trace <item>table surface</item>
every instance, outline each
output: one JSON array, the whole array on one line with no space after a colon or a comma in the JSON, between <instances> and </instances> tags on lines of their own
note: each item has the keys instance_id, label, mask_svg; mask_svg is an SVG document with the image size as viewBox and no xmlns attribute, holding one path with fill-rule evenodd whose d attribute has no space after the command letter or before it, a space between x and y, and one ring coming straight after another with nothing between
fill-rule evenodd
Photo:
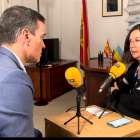
<instances>
[{"instance_id":1,"label":"table surface","mask_svg":"<svg viewBox=\"0 0 140 140\"><path fill-rule=\"evenodd\" d=\"M53 65L51 66L47 66L48 64L45 66L41 66L41 69L45 69L56 68L59 66L68 65L66 64L73 63L78 63L78 61L74 60L60 60L51 64ZM39 70L40 66L36 66L36 64L34 63L27 65L24 66L27 68L37 69L38 68Z\"/></svg>"},{"instance_id":2,"label":"table surface","mask_svg":"<svg viewBox=\"0 0 140 140\"><path fill-rule=\"evenodd\" d=\"M97 72L109 73L110 72L110 68L117 62L112 62L111 60L105 59L102 61L98 61L98 59L94 59L96 60L89 60L85 65L81 64L80 65L81 69L87 71L85 70ZM123 73L125 74L128 69L128 67L132 64L130 63L126 64L124 64L126 68L126 71Z\"/></svg>"},{"instance_id":3,"label":"table surface","mask_svg":"<svg viewBox=\"0 0 140 140\"><path fill-rule=\"evenodd\" d=\"M86 109L81 109L81 115L90 121L94 123L92 124L91 124L87 121L81 117L79 119L79 128L80 132L79 136L77 133L78 129L78 117L75 118L69 122L65 125L63 124L66 122L74 116L76 115L76 111L70 111L60 114L44 118L47 120L48 120L53 123L60 128L61 128L61 131L65 130L73 134L74 137L127 137L140 136L140 121L133 119L129 117L125 116L125 118L131 119L133 122L129 124L122 126L118 128L113 128L107 125L107 122L121 118L122 118L120 114L107 110L110 114L106 115L102 115L100 119L96 116L86 111L84 110ZM95 107L95 105L91 106L89 107ZM101 109L103 108L98 107Z\"/></svg>"}]
</instances>

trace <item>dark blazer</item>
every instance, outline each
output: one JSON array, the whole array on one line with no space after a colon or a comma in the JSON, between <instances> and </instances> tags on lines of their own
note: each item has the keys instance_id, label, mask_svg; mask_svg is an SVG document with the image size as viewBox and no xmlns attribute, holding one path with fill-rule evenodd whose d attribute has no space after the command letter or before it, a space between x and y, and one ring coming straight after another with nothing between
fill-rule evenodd
<instances>
[{"instance_id":1,"label":"dark blazer","mask_svg":"<svg viewBox=\"0 0 140 140\"><path fill-rule=\"evenodd\" d=\"M33 94L34 92L32 82L28 75L24 72L20 66L18 61L14 54L12 52L5 48L0 46L0 137L34 137L33 116Z\"/></svg>"},{"instance_id":2,"label":"dark blazer","mask_svg":"<svg viewBox=\"0 0 140 140\"><path fill-rule=\"evenodd\" d=\"M132 93L133 94L130 94L130 90L133 86L134 88L135 80L133 83L133 78L136 70L139 64L140 63L133 63L129 68L124 78L120 83L119 88L119 90L115 89L115 91L114 89L111 95L111 99L115 99L114 98L118 100L118 102L122 104L125 108L134 113L139 114L140 114L140 80L139 80Z\"/></svg>"}]
</instances>

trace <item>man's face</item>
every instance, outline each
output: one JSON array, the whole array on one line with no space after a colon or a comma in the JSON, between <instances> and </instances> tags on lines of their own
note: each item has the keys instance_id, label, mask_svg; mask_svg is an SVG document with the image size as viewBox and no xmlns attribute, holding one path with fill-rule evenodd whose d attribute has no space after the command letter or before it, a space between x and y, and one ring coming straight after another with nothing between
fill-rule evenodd
<instances>
[{"instance_id":1,"label":"man's face","mask_svg":"<svg viewBox=\"0 0 140 140\"><path fill-rule=\"evenodd\" d=\"M31 34L30 35L30 39L31 39L29 43L29 47L27 55L27 59L26 63L38 63L40 60L41 55L42 51L43 48L44 50L45 46L45 45L43 41L43 37L46 35L45 32L45 28L44 24L40 21L38 21L38 29L35 30L35 36Z\"/></svg>"}]
</instances>

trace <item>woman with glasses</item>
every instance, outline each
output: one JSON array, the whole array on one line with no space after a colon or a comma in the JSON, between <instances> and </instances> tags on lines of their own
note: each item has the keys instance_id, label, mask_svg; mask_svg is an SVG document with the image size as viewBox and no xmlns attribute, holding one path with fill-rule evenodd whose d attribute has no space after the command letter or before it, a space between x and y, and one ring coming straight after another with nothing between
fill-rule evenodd
<instances>
[{"instance_id":1,"label":"woman with glasses","mask_svg":"<svg viewBox=\"0 0 140 140\"><path fill-rule=\"evenodd\" d=\"M140 66L139 68L140 64L140 24L138 24L131 29L126 38L124 46L124 52L121 61L123 63L132 63L128 69L126 74L122 81L121 81L119 85L118 86L116 82L114 84L114 87L111 87L111 94L110 98L111 100L111 104L122 114L138 120L140 120ZM107 96L105 99L98 104L98 106L105 108L107 105ZM113 109L111 108L107 108L111 110ZM114 109L113 111L115 111Z\"/></svg>"}]
</instances>

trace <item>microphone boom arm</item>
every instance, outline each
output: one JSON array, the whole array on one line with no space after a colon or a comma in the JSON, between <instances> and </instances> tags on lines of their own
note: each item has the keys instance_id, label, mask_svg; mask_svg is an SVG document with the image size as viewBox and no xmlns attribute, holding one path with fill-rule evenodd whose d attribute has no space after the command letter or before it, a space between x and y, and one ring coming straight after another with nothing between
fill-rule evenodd
<instances>
[{"instance_id":1,"label":"microphone boom arm","mask_svg":"<svg viewBox=\"0 0 140 140\"><path fill-rule=\"evenodd\" d=\"M101 84L100 89L98 93L102 92L104 88L107 88L113 79L113 77L112 76L108 76L110 77L106 78L102 85Z\"/></svg>"}]
</instances>

